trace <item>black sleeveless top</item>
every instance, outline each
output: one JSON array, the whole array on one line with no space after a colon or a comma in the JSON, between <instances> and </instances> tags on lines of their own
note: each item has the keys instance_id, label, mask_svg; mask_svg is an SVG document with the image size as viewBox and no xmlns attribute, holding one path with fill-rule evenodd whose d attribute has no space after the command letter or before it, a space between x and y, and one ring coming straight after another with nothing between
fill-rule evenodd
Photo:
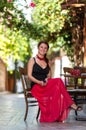
<instances>
[{"instance_id":1,"label":"black sleeveless top","mask_svg":"<svg viewBox=\"0 0 86 130\"><path fill-rule=\"evenodd\" d=\"M43 68L38 64L36 62L34 57L34 63L33 67L32 76L41 81L42 81L46 80L44 79L47 78L47 74L48 74L50 69L48 64L45 68ZM36 84L37 83L31 82L31 89L35 83Z\"/></svg>"}]
</instances>

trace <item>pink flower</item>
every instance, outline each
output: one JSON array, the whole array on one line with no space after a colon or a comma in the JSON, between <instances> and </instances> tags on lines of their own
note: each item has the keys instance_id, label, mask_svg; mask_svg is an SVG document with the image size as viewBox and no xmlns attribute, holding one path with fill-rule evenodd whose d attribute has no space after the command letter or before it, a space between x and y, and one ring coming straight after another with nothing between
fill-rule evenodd
<instances>
[{"instance_id":1,"label":"pink flower","mask_svg":"<svg viewBox=\"0 0 86 130\"><path fill-rule=\"evenodd\" d=\"M36 6L35 3L31 2L30 5L31 7L35 7Z\"/></svg>"},{"instance_id":2,"label":"pink flower","mask_svg":"<svg viewBox=\"0 0 86 130\"><path fill-rule=\"evenodd\" d=\"M7 0L7 2L12 2L12 0Z\"/></svg>"}]
</instances>

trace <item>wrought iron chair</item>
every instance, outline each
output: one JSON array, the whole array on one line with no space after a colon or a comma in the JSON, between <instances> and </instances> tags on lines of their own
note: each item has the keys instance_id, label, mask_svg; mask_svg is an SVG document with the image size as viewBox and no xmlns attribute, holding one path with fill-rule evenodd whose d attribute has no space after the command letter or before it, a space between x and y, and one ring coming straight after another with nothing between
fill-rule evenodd
<instances>
[{"instance_id":1,"label":"wrought iron chair","mask_svg":"<svg viewBox=\"0 0 86 130\"><path fill-rule=\"evenodd\" d=\"M25 68L19 67L19 70L22 83L24 94L26 106L25 116L24 117L24 122L26 120L28 112L28 108L31 106L37 106L38 104L37 100L33 97L31 93L30 80L28 79L27 72L27 68ZM39 116L40 110L38 106L38 112L36 117L37 121ZM33 100L30 100L31 99Z\"/></svg>"}]
</instances>

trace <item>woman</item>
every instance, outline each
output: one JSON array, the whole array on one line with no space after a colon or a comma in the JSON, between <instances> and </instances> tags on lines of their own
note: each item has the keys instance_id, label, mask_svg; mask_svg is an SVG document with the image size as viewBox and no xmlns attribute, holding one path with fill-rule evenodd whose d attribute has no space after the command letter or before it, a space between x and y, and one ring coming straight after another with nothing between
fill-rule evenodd
<instances>
[{"instance_id":1,"label":"woman","mask_svg":"<svg viewBox=\"0 0 86 130\"><path fill-rule=\"evenodd\" d=\"M69 110L69 108L71 108L75 110L81 110L81 108L77 106L71 98L68 92L67 92L63 82L62 82L61 78L51 78L51 73L48 59L46 57L47 52L49 48L48 42L42 41L38 44L38 54L34 57L29 60L28 65L28 76L31 81L31 88L32 86L31 92L32 94L38 101L40 109L40 122L52 122L57 121L62 122L66 119L67 119L68 114Z\"/></svg>"}]
</instances>

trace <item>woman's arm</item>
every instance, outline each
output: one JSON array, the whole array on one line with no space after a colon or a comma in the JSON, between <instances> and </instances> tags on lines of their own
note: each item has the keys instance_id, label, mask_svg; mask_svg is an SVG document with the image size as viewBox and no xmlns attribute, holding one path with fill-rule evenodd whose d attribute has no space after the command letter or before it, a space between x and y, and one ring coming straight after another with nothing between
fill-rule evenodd
<instances>
[{"instance_id":1,"label":"woman's arm","mask_svg":"<svg viewBox=\"0 0 86 130\"><path fill-rule=\"evenodd\" d=\"M50 62L50 60L48 64L50 69L48 74L47 75L47 79L51 78L52 77L51 68L50 64L51 66Z\"/></svg>"},{"instance_id":2,"label":"woman's arm","mask_svg":"<svg viewBox=\"0 0 86 130\"><path fill-rule=\"evenodd\" d=\"M34 60L35 59L31 58L28 63L28 78L33 82L38 84L43 85L43 81L38 80L32 76L32 72L34 63Z\"/></svg>"},{"instance_id":3,"label":"woman's arm","mask_svg":"<svg viewBox=\"0 0 86 130\"><path fill-rule=\"evenodd\" d=\"M47 76L48 79L52 77L51 74L52 76L51 71L52 70L50 70Z\"/></svg>"},{"instance_id":4,"label":"woman's arm","mask_svg":"<svg viewBox=\"0 0 86 130\"><path fill-rule=\"evenodd\" d=\"M52 77L51 70L50 68L48 75L47 73L47 77L44 81L46 84L48 82L48 78L49 79Z\"/></svg>"}]
</instances>

